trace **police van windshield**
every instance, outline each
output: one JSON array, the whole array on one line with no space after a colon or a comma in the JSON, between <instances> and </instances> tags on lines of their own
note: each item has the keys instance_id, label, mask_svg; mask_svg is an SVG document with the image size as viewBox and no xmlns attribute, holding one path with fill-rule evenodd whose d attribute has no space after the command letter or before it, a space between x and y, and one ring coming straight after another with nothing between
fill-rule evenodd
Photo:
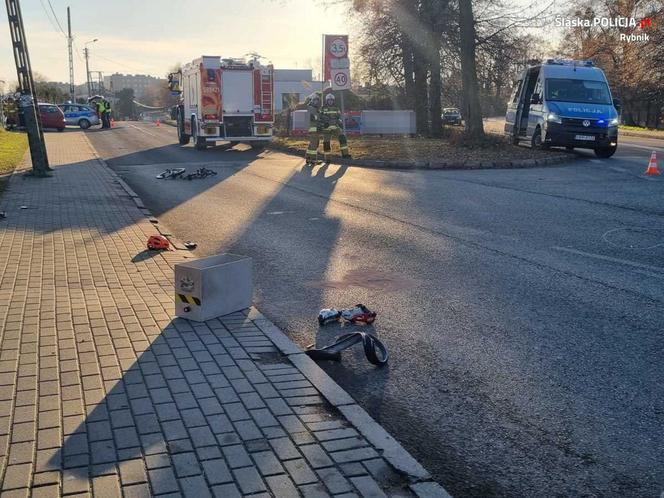
<instances>
[{"instance_id":1,"label":"police van windshield","mask_svg":"<svg viewBox=\"0 0 664 498\"><path fill-rule=\"evenodd\" d=\"M611 104L610 96L607 84L601 81L570 79L550 78L546 80L546 101L578 102L582 103Z\"/></svg>"}]
</instances>

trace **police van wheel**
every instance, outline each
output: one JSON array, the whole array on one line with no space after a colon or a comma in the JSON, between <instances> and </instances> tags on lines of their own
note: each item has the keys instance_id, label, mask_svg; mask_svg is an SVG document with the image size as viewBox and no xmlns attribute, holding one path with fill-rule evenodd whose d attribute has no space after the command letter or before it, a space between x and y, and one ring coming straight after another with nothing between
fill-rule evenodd
<instances>
[{"instance_id":1,"label":"police van wheel","mask_svg":"<svg viewBox=\"0 0 664 498\"><path fill-rule=\"evenodd\" d=\"M81 119L78 124L81 129L85 130L91 127L91 123L89 120L85 119Z\"/></svg>"},{"instance_id":2,"label":"police van wheel","mask_svg":"<svg viewBox=\"0 0 664 498\"><path fill-rule=\"evenodd\" d=\"M595 149L594 150L595 153L598 158L609 158L614 155L617 149L617 146L609 146L611 147L606 147Z\"/></svg>"},{"instance_id":3,"label":"police van wheel","mask_svg":"<svg viewBox=\"0 0 664 498\"><path fill-rule=\"evenodd\" d=\"M542 140L541 129L537 127L531 139L531 147L534 149L546 149L547 147L543 142Z\"/></svg>"}]
</instances>

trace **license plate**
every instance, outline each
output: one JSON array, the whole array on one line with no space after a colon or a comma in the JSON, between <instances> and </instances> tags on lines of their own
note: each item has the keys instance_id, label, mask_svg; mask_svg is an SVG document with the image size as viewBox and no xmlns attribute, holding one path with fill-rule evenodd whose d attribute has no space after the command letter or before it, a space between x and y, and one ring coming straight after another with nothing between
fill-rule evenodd
<instances>
[{"instance_id":1,"label":"license plate","mask_svg":"<svg viewBox=\"0 0 664 498\"><path fill-rule=\"evenodd\" d=\"M206 128L206 132L209 136L210 135L216 134L216 128L214 127L210 127Z\"/></svg>"},{"instance_id":2,"label":"license plate","mask_svg":"<svg viewBox=\"0 0 664 498\"><path fill-rule=\"evenodd\" d=\"M260 135L264 135L268 133L268 130L266 126L257 126L257 134Z\"/></svg>"},{"instance_id":3,"label":"license plate","mask_svg":"<svg viewBox=\"0 0 664 498\"><path fill-rule=\"evenodd\" d=\"M595 136L585 135L575 135L575 140L590 141L595 141Z\"/></svg>"}]
</instances>

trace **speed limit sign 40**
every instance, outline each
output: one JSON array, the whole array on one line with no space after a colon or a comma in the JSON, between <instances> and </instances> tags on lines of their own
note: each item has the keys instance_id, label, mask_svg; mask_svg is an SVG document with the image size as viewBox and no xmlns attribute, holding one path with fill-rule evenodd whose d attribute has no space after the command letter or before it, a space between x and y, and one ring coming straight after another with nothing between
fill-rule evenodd
<instances>
[{"instance_id":1,"label":"speed limit sign 40","mask_svg":"<svg viewBox=\"0 0 664 498\"><path fill-rule=\"evenodd\" d=\"M350 74L349 69L333 69L331 72L331 76L332 88L335 90L343 90L351 88Z\"/></svg>"}]
</instances>

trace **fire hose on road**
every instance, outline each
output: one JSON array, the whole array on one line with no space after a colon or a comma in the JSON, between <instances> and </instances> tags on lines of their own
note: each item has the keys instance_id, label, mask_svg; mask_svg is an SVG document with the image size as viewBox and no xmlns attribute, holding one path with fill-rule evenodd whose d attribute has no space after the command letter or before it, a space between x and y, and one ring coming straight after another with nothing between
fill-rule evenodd
<instances>
[{"instance_id":1,"label":"fire hose on road","mask_svg":"<svg viewBox=\"0 0 664 498\"><path fill-rule=\"evenodd\" d=\"M386 347L379 339L372 335L367 333L358 331L339 336L335 342L327 346L317 349L309 349L304 352L314 360L327 360L340 361L341 357L341 351L351 347L357 343L362 342L367 360L374 365L381 366L387 364L389 358L389 354Z\"/></svg>"}]
</instances>

